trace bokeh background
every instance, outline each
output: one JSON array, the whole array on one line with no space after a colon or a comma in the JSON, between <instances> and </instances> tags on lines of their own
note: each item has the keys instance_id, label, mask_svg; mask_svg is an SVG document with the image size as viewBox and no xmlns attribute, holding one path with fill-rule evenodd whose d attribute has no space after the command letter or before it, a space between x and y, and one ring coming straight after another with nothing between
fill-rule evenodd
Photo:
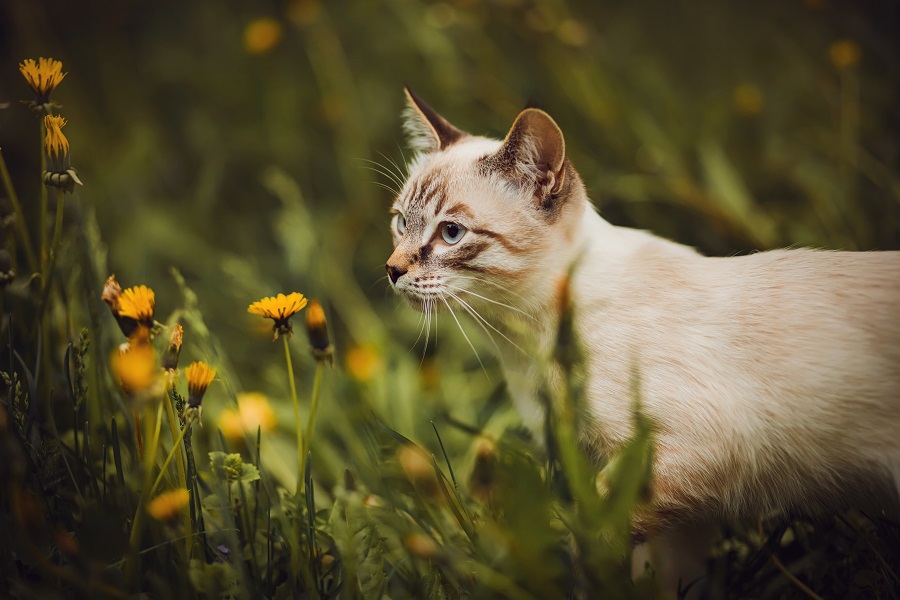
<instances>
[{"instance_id":1,"label":"bokeh background","mask_svg":"<svg viewBox=\"0 0 900 600\"><path fill-rule=\"evenodd\" d=\"M75 195L78 215L66 220L93 244L98 278L114 271L124 287L144 283L156 290L159 319L186 307L185 361L203 357L219 367L219 383L210 390L206 411L212 421L242 390L266 392L285 427L268 441L269 467L278 479L292 478L292 416L283 364L267 322L245 312L249 302L280 292L299 291L324 303L337 353L335 370L326 380L317 460L324 490L340 476L354 432L352 411L372 411L401 433L435 448L430 422L445 415L480 428L516 426L488 341L474 323L463 321L478 356L445 316L425 344L421 319L391 294L382 266L390 253L389 216L391 178L409 157L400 126L405 84L459 127L475 133L502 137L521 107L539 105L555 117L566 136L567 150L602 215L614 223L647 229L718 256L795 245L857 250L900 249L900 4L885 0L764 0L756 2L613 0L404 0L155 2L10 0L0 5L0 119L0 146L31 217L38 197L38 123L18 100L30 97L16 66L22 59L49 56L62 60L68 75L53 95L66 119L73 163L85 185ZM447 444L465 454L470 438L450 432ZM308 390L313 361L299 361L301 388ZM106 352L119 342L111 335L97 344ZM171 269L177 269L192 294L185 295Z\"/></svg>"}]
</instances>

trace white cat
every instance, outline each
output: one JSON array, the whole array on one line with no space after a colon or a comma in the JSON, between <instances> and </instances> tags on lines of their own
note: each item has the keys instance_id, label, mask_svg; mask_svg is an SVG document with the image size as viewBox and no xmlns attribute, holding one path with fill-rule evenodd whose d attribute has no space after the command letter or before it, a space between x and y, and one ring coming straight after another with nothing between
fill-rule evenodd
<instances>
[{"instance_id":1,"label":"white cat","mask_svg":"<svg viewBox=\"0 0 900 600\"><path fill-rule=\"evenodd\" d=\"M566 155L563 135L551 117L536 108L523 110L502 142L460 132L408 91L407 125L419 153L410 165L409 176L394 204L392 227L395 249L386 266L395 289L422 311L445 305L479 314L507 340L496 336L507 384L526 424L537 430L543 421L534 393L541 383L537 357L550 353L557 324L556 284L577 260L570 282L576 329L586 355L589 420L579 424L582 445L601 456L612 452L633 433L632 367L640 373L642 409L654 424L656 448L651 484L653 515L635 522L638 539L726 519L746 519L768 514L830 511L857 501L896 511L900 486L900 252L838 252L811 250L778 250L731 258L713 258L645 232L612 226L597 214Z\"/></svg>"}]
</instances>

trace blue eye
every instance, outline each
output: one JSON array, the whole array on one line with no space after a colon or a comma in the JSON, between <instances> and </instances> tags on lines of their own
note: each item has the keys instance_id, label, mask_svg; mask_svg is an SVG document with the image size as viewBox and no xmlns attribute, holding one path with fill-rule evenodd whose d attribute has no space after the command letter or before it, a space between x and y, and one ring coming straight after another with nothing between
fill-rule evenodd
<instances>
[{"instance_id":1,"label":"blue eye","mask_svg":"<svg viewBox=\"0 0 900 600\"><path fill-rule=\"evenodd\" d=\"M441 234L444 241L448 244L452 245L457 243L463 237L467 230L461 225L451 222L444 222L441 227Z\"/></svg>"},{"instance_id":2,"label":"blue eye","mask_svg":"<svg viewBox=\"0 0 900 600\"><path fill-rule=\"evenodd\" d=\"M396 227L398 232L401 236L405 233L406 229L406 221L404 215L401 214L397 214Z\"/></svg>"}]
</instances>

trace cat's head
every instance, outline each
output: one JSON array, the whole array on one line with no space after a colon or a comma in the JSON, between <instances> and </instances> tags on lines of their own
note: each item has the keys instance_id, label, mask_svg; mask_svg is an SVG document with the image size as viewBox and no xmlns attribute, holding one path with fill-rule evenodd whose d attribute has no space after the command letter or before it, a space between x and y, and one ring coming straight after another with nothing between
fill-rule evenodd
<instances>
[{"instance_id":1,"label":"cat's head","mask_svg":"<svg viewBox=\"0 0 900 600\"><path fill-rule=\"evenodd\" d=\"M405 124L417 154L409 166L409 175L393 205L391 227L395 249L385 265L393 287L419 309L440 308L448 304L479 306L488 310L509 302L524 310L539 308L551 297L557 276L564 272L574 252L574 237L587 202L583 185L566 157L563 134L551 117L541 110L530 108L520 113L503 141L471 135L458 129L406 89L408 104Z\"/></svg>"}]
</instances>

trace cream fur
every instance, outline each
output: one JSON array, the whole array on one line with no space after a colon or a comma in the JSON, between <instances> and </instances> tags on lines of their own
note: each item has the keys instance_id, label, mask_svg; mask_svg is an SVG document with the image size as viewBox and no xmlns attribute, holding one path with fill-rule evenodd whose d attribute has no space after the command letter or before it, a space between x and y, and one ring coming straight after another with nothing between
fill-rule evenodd
<instances>
[{"instance_id":1,"label":"cream fur","mask_svg":"<svg viewBox=\"0 0 900 600\"><path fill-rule=\"evenodd\" d=\"M408 271L394 286L418 305L452 290L507 337L497 344L510 392L526 424L539 432L543 420L535 396L543 377L539 357L548 356L555 336L557 283L575 261L571 283L577 331L587 355L589 419L580 424L582 444L599 457L615 451L632 433L631 368L640 372L642 409L654 423L657 443L652 485L655 514L636 523L636 532L652 534L677 524L753 518L777 511L818 513L862 502L895 512L900 491L900 253L778 250L728 258L704 257L692 249L640 231L617 227L603 221L577 181L551 222L535 205L530 192L538 163L525 161L517 180L478 168L484 157L499 152L501 142L469 135L444 150L419 156L394 207L409 226L404 236L394 232L396 248L389 262ZM477 275L447 266L467 245L487 241L471 231L486 227L517 245L514 251L496 242L472 259L471 266L488 271ZM449 217L415 196L418 181L438 181L448 199L442 208L461 202L471 209L471 218ZM457 246L442 245L435 232L450 219L470 230ZM434 244L429 259L416 261L415 254L424 244ZM490 269L503 269L507 276L492 274Z\"/></svg>"}]
</instances>

